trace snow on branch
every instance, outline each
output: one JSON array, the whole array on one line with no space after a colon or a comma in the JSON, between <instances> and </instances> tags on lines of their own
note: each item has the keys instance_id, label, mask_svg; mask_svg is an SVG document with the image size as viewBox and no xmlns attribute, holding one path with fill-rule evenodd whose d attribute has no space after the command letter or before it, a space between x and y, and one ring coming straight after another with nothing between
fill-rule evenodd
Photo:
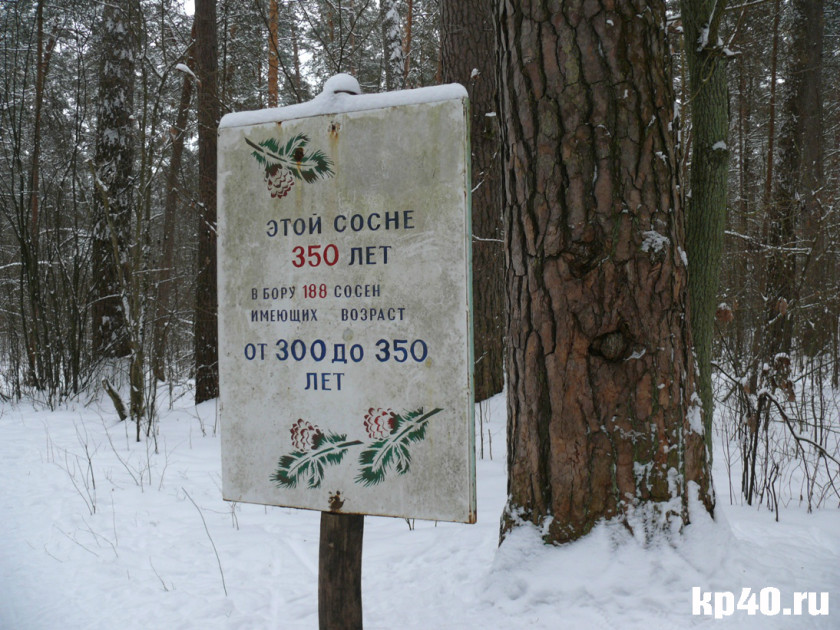
<instances>
[{"instance_id":1,"label":"snow on branch","mask_svg":"<svg viewBox=\"0 0 840 630\"><path fill-rule=\"evenodd\" d=\"M182 63L177 63L175 69L192 77L194 80L198 81L197 77L191 69L187 65Z\"/></svg>"}]
</instances>

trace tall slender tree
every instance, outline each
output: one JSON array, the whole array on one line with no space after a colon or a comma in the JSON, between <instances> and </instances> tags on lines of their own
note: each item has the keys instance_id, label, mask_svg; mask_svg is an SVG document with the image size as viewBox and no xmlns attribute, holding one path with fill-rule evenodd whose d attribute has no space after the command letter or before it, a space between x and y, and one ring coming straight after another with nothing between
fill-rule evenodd
<instances>
[{"instance_id":1,"label":"tall slender tree","mask_svg":"<svg viewBox=\"0 0 840 630\"><path fill-rule=\"evenodd\" d=\"M166 186L163 209L163 224L161 238L161 249L157 275L157 286L154 306L155 312L153 322L153 348L151 356L151 365L155 378L161 381L165 380L165 363L164 358L168 334L172 320L169 312L174 280L175 232L180 193L178 179L182 166L187 131L186 129L193 89L193 76L190 71L184 74L181 94L174 125L170 130L172 141L172 151L166 179ZM185 54L188 68L195 67L193 47L191 44Z\"/></svg>"},{"instance_id":2,"label":"tall slender tree","mask_svg":"<svg viewBox=\"0 0 840 630\"><path fill-rule=\"evenodd\" d=\"M216 0L196 0L194 17L196 34L195 51L198 86L198 154L199 176L198 251L195 312L195 323L196 404L218 396L217 299L216 276L216 137L220 114L220 108L216 90L218 62L217 57Z\"/></svg>"},{"instance_id":3,"label":"tall slender tree","mask_svg":"<svg viewBox=\"0 0 840 630\"><path fill-rule=\"evenodd\" d=\"M268 93L268 107L277 107L279 100L279 40L278 36L279 24L278 25L279 15L277 0L269 0L268 23L269 40L268 49L268 75L267 79Z\"/></svg>"},{"instance_id":4,"label":"tall slender tree","mask_svg":"<svg viewBox=\"0 0 840 630\"><path fill-rule=\"evenodd\" d=\"M547 542L564 542L584 536L599 520L617 518L643 538L680 528L688 519L689 482L710 510L713 502L702 432L702 409L694 402L695 370L687 318L687 268L680 250L684 242L684 215L677 179L679 163L673 126L674 96L669 66L664 0L546 2L502 0L498 1L505 236L507 256L508 342L508 502L503 519L503 533L524 520L539 525Z\"/></svg>"},{"instance_id":5,"label":"tall slender tree","mask_svg":"<svg viewBox=\"0 0 840 630\"><path fill-rule=\"evenodd\" d=\"M770 216L769 243L774 246L769 263L769 348L771 360L777 353L790 353L794 332L794 314L799 311L802 276L811 270L807 268L797 270L796 243L800 240L811 253L802 263L808 267L814 265L817 278L821 276L820 269L830 266L820 262L825 242L823 227L821 196L824 183L823 160L823 99L822 90L824 11L822 0L794 0L791 4L787 31L790 43L787 51L781 127L779 138L779 164L772 202L768 208ZM823 345L820 336L830 335L830 320L822 316L827 309L818 307L811 321L815 335L809 335L807 346L813 353Z\"/></svg>"},{"instance_id":6,"label":"tall slender tree","mask_svg":"<svg viewBox=\"0 0 840 630\"><path fill-rule=\"evenodd\" d=\"M381 0L380 5L382 31L385 83L385 90L392 90L401 89L404 84L404 72L405 64L402 39L402 32L400 27L399 0Z\"/></svg>"},{"instance_id":7,"label":"tall slender tree","mask_svg":"<svg viewBox=\"0 0 840 630\"><path fill-rule=\"evenodd\" d=\"M23 230L19 237L21 256L21 276L28 295L28 306L27 321L23 331L25 337L29 364L28 381L39 388L43 388L48 378L45 354L38 347L49 343L45 321L41 281L40 232L41 228L40 211L41 207L40 174L42 139L42 117L46 77L51 55L56 43L55 36L51 37L49 42L44 42L44 0L38 0L36 7L36 44L35 79L32 145L29 179L29 214L22 213L21 228L28 223L28 230Z\"/></svg>"},{"instance_id":8,"label":"tall slender tree","mask_svg":"<svg viewBox=\"0 0 840 630\"><path fill-rule=\"evenodd\" d=\"M122 357L130 353L125 296L126 274L130 273L126 260L131 237L134 196L134 170L136 131L136 123L134 108L135 69L138 41L139 1L131 0L120 4L105 3L99 24L101 57L95 156L94 160L97 192L95 196L95 224L93 234L94 302L92 308L94 353L104 357Z\"/></svg>"},{"instance_id":9,"label":"tall slender tree","mask_svg":"<svg viewBox=\"0 0 840 630\"><path fill-rule=\"evenodd\" d=\"M725 226L728 178L728 157L729 108L724 46L721 36L721 25L726 7L726 0L681 0L681 8L688 76L691 128L690 194L687 198L686 250L689 264L690 319L699 374L698 389L705 413L705 435L708 449L711 454L711 430L714 400L712 385L712 348L719 276Z\"/></svg>"},{"instance_id":10,"label":"tall slender tree","mask_svg":"<svg viewBox=\"0 0 840 630\"><path fill-rule=\"evenodd\" d=\"M503 229L501 217L501 169L500 146L496 108L495 42L493 0L442 0L441 7L442 78L445 83L458 82L467 87L470 100L470 123L472 183L473 271L474 342L475 346L475 391L477 400L483 400L502 391L504 382L503 368L504 350L504 270Z\"/></svg>"}]
</instances>

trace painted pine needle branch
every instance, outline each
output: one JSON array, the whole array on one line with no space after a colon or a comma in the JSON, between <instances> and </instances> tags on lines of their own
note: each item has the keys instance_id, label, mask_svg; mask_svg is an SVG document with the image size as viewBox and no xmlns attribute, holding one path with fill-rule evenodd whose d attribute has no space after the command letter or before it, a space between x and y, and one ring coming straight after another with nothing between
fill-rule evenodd
<instances>
[{"instance_id":1,"label":"painted pine needle branch","mask_svg":"<svg viewBox=\"0 0 840 630\"><path fill-rule=\"evenodd\" d=\"M321 150L307 152L306 148L309 142L308 135L301 133L292 137L283 145L275 138L267 138L257 144L246 138L246 143L253 149L252 156L267 170L278 166L288 170L297 179L310 183L320 178L326 178L334 175L332 160Z\"/></svg>"}]
</instances>

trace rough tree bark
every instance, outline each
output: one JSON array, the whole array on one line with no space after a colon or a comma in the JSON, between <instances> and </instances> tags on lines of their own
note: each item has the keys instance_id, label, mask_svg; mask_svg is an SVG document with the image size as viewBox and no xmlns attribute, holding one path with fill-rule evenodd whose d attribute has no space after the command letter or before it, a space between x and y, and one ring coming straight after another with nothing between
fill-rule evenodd
<instances>
[{"instance_id":1,"label":"rough tree bark","mask_svg":"<svg viewBox=\"0 0 840 630\"><path fill-rule=\"evenodd\" d=\"M278 37L279 17L277 0L269 0L268 27L269 32L268 55L268 75L267 79L268 97L268 107L277 107L279 99L279 60Z\"/></svg>"},{"instance_id":2,"label":"rough tree bark","mask_svg":"<svg viewBox=\"0 0 840 630\"><path fill-rule=\"evenodd\" d=\"M195 321L196 404L218 396L217 299L216 276L216 136L220 113L220 107L216 92L217 63L216 0L196 0L194 17L196 30L195 50L198 85L198 135L199 193L198 242L198 273L196 285Z\"/></svg>"},{"instance_id":3,"label":"rough tree bark","mask_svg":"<svg viewBox=\"0 0 840 630\"><path fill-rule=\"evenodd\" d=\"M478 401L486 399L502 391L504 383L504 257L501 212L501 177L500 142L496 112L495 36L493 22L493 0L444 0L441 4L442 71L444 83L457 82L467 87L470 99L471 112L470 131L472 158L473 295L475 362L475 396Z\"/></svg>"},{"instance_id":4,"label":"rough tree bark","mask_svg":"<svg viewBox=\"0 0 840 630\"><path fill-rule=\"evenodd\" d=\"M403 38L403 59L404 63L402 83L407 87L411 87L410 75L411 69L412 45L414 14L414 9L413 0L406 0L406 9L405 28Z\"/></svg>"},{"instance_id":5,"label":"rough tree bark","mask_svg":"<svg viewBox=\"0 0 840 630\"><path fill-rule=\"evenodd\" d=\"M380 4L380 11L382 26L385 78L385 90L394 90L401 89L404 85L404 75L405 64L398 6L398 0L382 0Z\"/></svg>"},{"instance_id":6,"label":"rough tree bark","mask_svg":"<svg viewBox=\"0 0 840 630\"><path fill-rule=\"evenodd\" d=\"M682 0L681 9L688 71L692 145L689 190L690 196L687 201L686 249L689 265L690 320L698 369L698 392L705 411L705 435L708 449L711 454L711 435L714 401L712 383L711 356L721 256L723 250L726 213L729 150L727 144L729 124L727 80L723 46L720 40L720 26L727 0Z\"/></svg>"},{"instance_id":7,"label":"rough tree bark","mask_svg":"<svg viewBox=\"0 0 840 630\"><path fill-rule=\"evenodd\" d=\"M133 211L135 121L133 117L135 72L136 36L133 22L139 15L139 8L134 0L120 4L108 3L104 5L100 26L102 53L100 70L98 112L94 163L98 191L94 196L95 223L93 232L92 261L94 284L94 301L92 305L92 341L95 357L121 357L129 354L130 346L119 266L128 274L126 259L116 260L114 251L126 252L130 239Z\"/></svg>"},{"instance_id":8,"label":"rough tree bark","mask_svg":"<svg viewBox=\"0 0 840 630\"><path fill-rule=\"evenodd\" d=\"M508 346L508 502L502 522L502 534L524 520L540 526L546 542L559 543L585 536L599 520L617 518L644 539L679 528L688 520L688 499L695 491L710 510L713 502L702 431L702 409L693 403L695 372L687 317L687 272L681 248L684 241L684 216L677 181L679 164L673 129L674 100L662 0L572 0L552 2L502 0L498 1L505 236L507 254Z\"/></svg>"},{"instance_id":9,"label":"rough tree bark","mask_svg":"<svg viewBox=\"0 0 840 630\"><path fill-rule=\"evenodd\" d=\"M790 352L794 330L794 319L799 300L799 285L807 268L797 275L796 254L790 252L801 233L804 245L811 247L812 255L805 261L812 269L815 286L827 285L830 278L821 273L828 266L815 260L825 248L820 197L824 183L823 161L822 86L824 23L823 0L795 0L790 4L791 13L788 30L789 43L785 76L781 131L779 137L779 165L773 202L768 210L771 214L770 245L775 246L769 262L771 289L768 293L770 326L769 335L771 359L779 352ZM823 346L831 331L831 317L825 317L826 309L816 309L809 326L803 330L805 348L813 353ZM778 307L785 303L784 312Z\"/></svg>"}]
</instances>

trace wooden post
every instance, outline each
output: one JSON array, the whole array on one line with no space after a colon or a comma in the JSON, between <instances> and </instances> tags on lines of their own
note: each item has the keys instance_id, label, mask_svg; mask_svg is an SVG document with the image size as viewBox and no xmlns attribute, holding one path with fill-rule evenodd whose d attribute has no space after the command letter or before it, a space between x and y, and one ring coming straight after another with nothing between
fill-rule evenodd
<instances>
[{"instance_id":1,"label":"wooden post","mask_svg":"<svg viewBox=\"0 0 840 630\"><path fill-rule=\"evenodd\" d=\"M319 630L362 630L361 569L364 516L326 512L322 512L320 530L318 608L319 606Z\"/></svg>"}]
</instances>

